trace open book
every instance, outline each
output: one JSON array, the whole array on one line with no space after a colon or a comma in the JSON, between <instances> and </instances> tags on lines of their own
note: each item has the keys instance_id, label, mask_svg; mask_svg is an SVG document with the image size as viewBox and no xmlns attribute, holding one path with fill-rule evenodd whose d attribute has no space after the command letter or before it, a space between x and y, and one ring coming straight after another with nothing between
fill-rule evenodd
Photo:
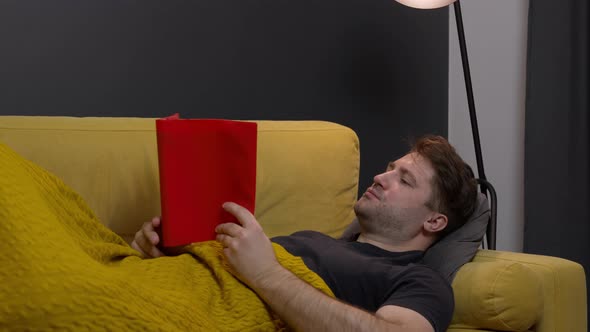
<instances>
[{"instance_id":1,"label":"open book","mask_svg":"<svg viewBox=\"0 0 590 332\"><path fill-rule=\"evenodd\" d=\"M231 201L243 206L253 213L255 208L256 172L257 123L252 122L212 119L181 119L176 115L156 120L156 127L158 151L162 221L161 229L163 247L171 247L215 239L215 227L222 222L238 222L233 216L223 210L222 203Z\"/></svg>"}]
</instances>

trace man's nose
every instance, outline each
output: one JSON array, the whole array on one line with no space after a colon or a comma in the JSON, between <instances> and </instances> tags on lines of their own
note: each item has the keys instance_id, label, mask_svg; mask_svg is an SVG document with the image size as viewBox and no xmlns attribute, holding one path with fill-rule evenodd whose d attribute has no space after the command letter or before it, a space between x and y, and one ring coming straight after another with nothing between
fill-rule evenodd
<instances>
[{"instance_id":1,"label":"man's nose","mask_svg":"<svg viewBox=\"0 0 590 332\"><path fill-rule=\"evenodd\" d=\"M373 179L373 184L377 184L381 186L383 186L384 180L385 182L385 177L386 173L381 173L376 175L375 175Z\"/></svg>"},{"instance_id":2,"label":"man's nose","mask_svg":"<svg viewBox=\"0 0 590 332\"><path fill-rule=\"evenodd\" d=\"M374 177L374 183L375 183L383 187L385 187L394 179L396 172L395 170L388 170L375 176Z\"/></svg>"}]
</instances>

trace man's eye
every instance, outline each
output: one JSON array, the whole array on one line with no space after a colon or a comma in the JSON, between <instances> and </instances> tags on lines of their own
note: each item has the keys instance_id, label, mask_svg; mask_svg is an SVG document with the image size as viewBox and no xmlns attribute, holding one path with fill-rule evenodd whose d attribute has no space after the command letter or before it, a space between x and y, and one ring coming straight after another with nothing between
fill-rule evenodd
<instances>
[{"instance_id":1,"label":"man's eye","mask_svg":"<svg viewBox=\"0 0 590 332\"><path fill-rule=\"evenodd\" d=\"M410 185L410 183L404 179L402 177L401 182L405 185L411 186Z\"/></svg>"}]
</instances>

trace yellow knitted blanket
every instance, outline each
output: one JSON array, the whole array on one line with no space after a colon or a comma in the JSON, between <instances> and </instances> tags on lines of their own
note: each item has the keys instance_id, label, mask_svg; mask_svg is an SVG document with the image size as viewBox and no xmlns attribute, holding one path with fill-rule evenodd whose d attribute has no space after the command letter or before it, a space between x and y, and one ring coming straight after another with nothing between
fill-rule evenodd
<instances>
[{"instance_id":1,"label":"yellow knitted blanket","mask_svg":"<svg viewBox=\"0 0 590 332\"><path fill-rule=\"evenodd\" d=\"M80 197L49 172L22 158L4 145L0 143L0 330L81 330L148 331L271 331L283 329L284 325L260 299L257 295L228 272L218 243L213 241L192 246L189 254L155 259L143 259L121 238L101 224ZM333 295L321 278L306 268L301 259L290 255L281 246L275 245L275 251L280 262L300 277L328 294Z\"/></svg>"}]
</instances>

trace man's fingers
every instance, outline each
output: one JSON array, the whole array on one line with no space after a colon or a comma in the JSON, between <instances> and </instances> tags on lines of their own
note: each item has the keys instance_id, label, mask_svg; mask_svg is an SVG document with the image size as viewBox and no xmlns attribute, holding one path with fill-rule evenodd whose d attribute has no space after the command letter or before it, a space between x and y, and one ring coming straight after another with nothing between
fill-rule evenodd
<instances>
[{"instance_id":1,"label":"man's fingers","mask_svg":"<svg viewBox=\"0 0 590 332\"><path fill-rule=\"evenodd\" d=\"M158 248L154 246L151 250L151 257L155 257L154 258L165 256L163 252L161 252Z\"/></svg>"},{"instance_id":2,"label":"man's fingers","mask_svg":"<svg viewBox=\"0 0 590 332\"><path fill-rule=\"evenodd\" d=\"M143 257L150 258L148 257L155 258L165 256L157 247L145 248L140 246L137 242L138 241L133 241L131 245L132 247L133 248L141 253Z\"/></svg>"},{"instance_id":3,"label":"man's fingers","mask_svg":"<svg viewBox=\"0 0 590 332\"><path fill-rule=\"evenodd\" d=\"M160 241L160 238L156 230L160 225L161 221L161 217L154 217L152 220L144 223L141 228L135 235L134 239L131 244L132 248L133 248L139 252L145 257L159 257L166 255L156 247Z\"/></svg>"},{"instance_id":4,"label":"man's fingers","mask_svg":"<svg viewBox=\"0 0 590 332\"><path fill-rule=\"evenodd\" d=\"M142 231L144 235L144 237L150 241L153 246L154 244L154 246L158 244L160 240L158 235L154 228L153 223L153 219L152 222L146 222L142 228Z\"/></svg>"},{"instance_id":5,"label":"man's fingers","mask_svg":"<svg viewBox=\"0 0 590 332\"><path fill-rule=\"evenodd\" d=\"M143 232L144 231L141 231L137 232L134 240L135 244L139 247L146 257L155 257L151 255L152 251L152 250L155 246L156 245L152 244L151 240L147 238Z\"/></svg>"},{"instance_id":6,"label":"man's fingers","mask_svg":"<svg viewBox=\"0 0 590 332\"><path fill-rule=\"evenodd\" d=\"M247 209L235 203L231 202L225 202L222 206L226 211L236 217L240 223L245 227L254 223L255 218Z\"/></svg>"},{"instance_id":7,"label":"man's fingers","mask_svg":"<svg viewBox=\"0 0 590 332\"><path fill-rule=\"evenodd\" d=\"M161 223L161 218L159 217L154 217L151 222L152 225L154 229L159 227Z\"/></svg>"},{"instance_id":8,"label":"man's fingers","mask_svg":"<svg viewBox=\"0 0 590 332\"><path fill-rule=\"evenodd\" d=\"M135 240L131 243L131 247L137 251L144 257L148 257L148 256L139 246L136 242Z\"/></svg>"},{"instance_id":9,"label":"man's fingers","mask_svg":"<svg viewBox=\"0 0 590 332\"><path fill-rule=\"evenodd\" d=\"M218 225L215 229L216 233L221 234L225 234L232 237L236 237L240 235L243 231L242 227L234 223L225 223Z\"/></svg>"},{"instance_id":10,"label":"man's fingers","mask_svg":"<svg viewBox=\"0 0 590 332\"><path fill-rule=\"evenodd\" d=\"M223 246L227 248L231 239L232 238L224 234L217 234L216 236L216 240L222 244Z\"/></svg>"}]
</instances>

